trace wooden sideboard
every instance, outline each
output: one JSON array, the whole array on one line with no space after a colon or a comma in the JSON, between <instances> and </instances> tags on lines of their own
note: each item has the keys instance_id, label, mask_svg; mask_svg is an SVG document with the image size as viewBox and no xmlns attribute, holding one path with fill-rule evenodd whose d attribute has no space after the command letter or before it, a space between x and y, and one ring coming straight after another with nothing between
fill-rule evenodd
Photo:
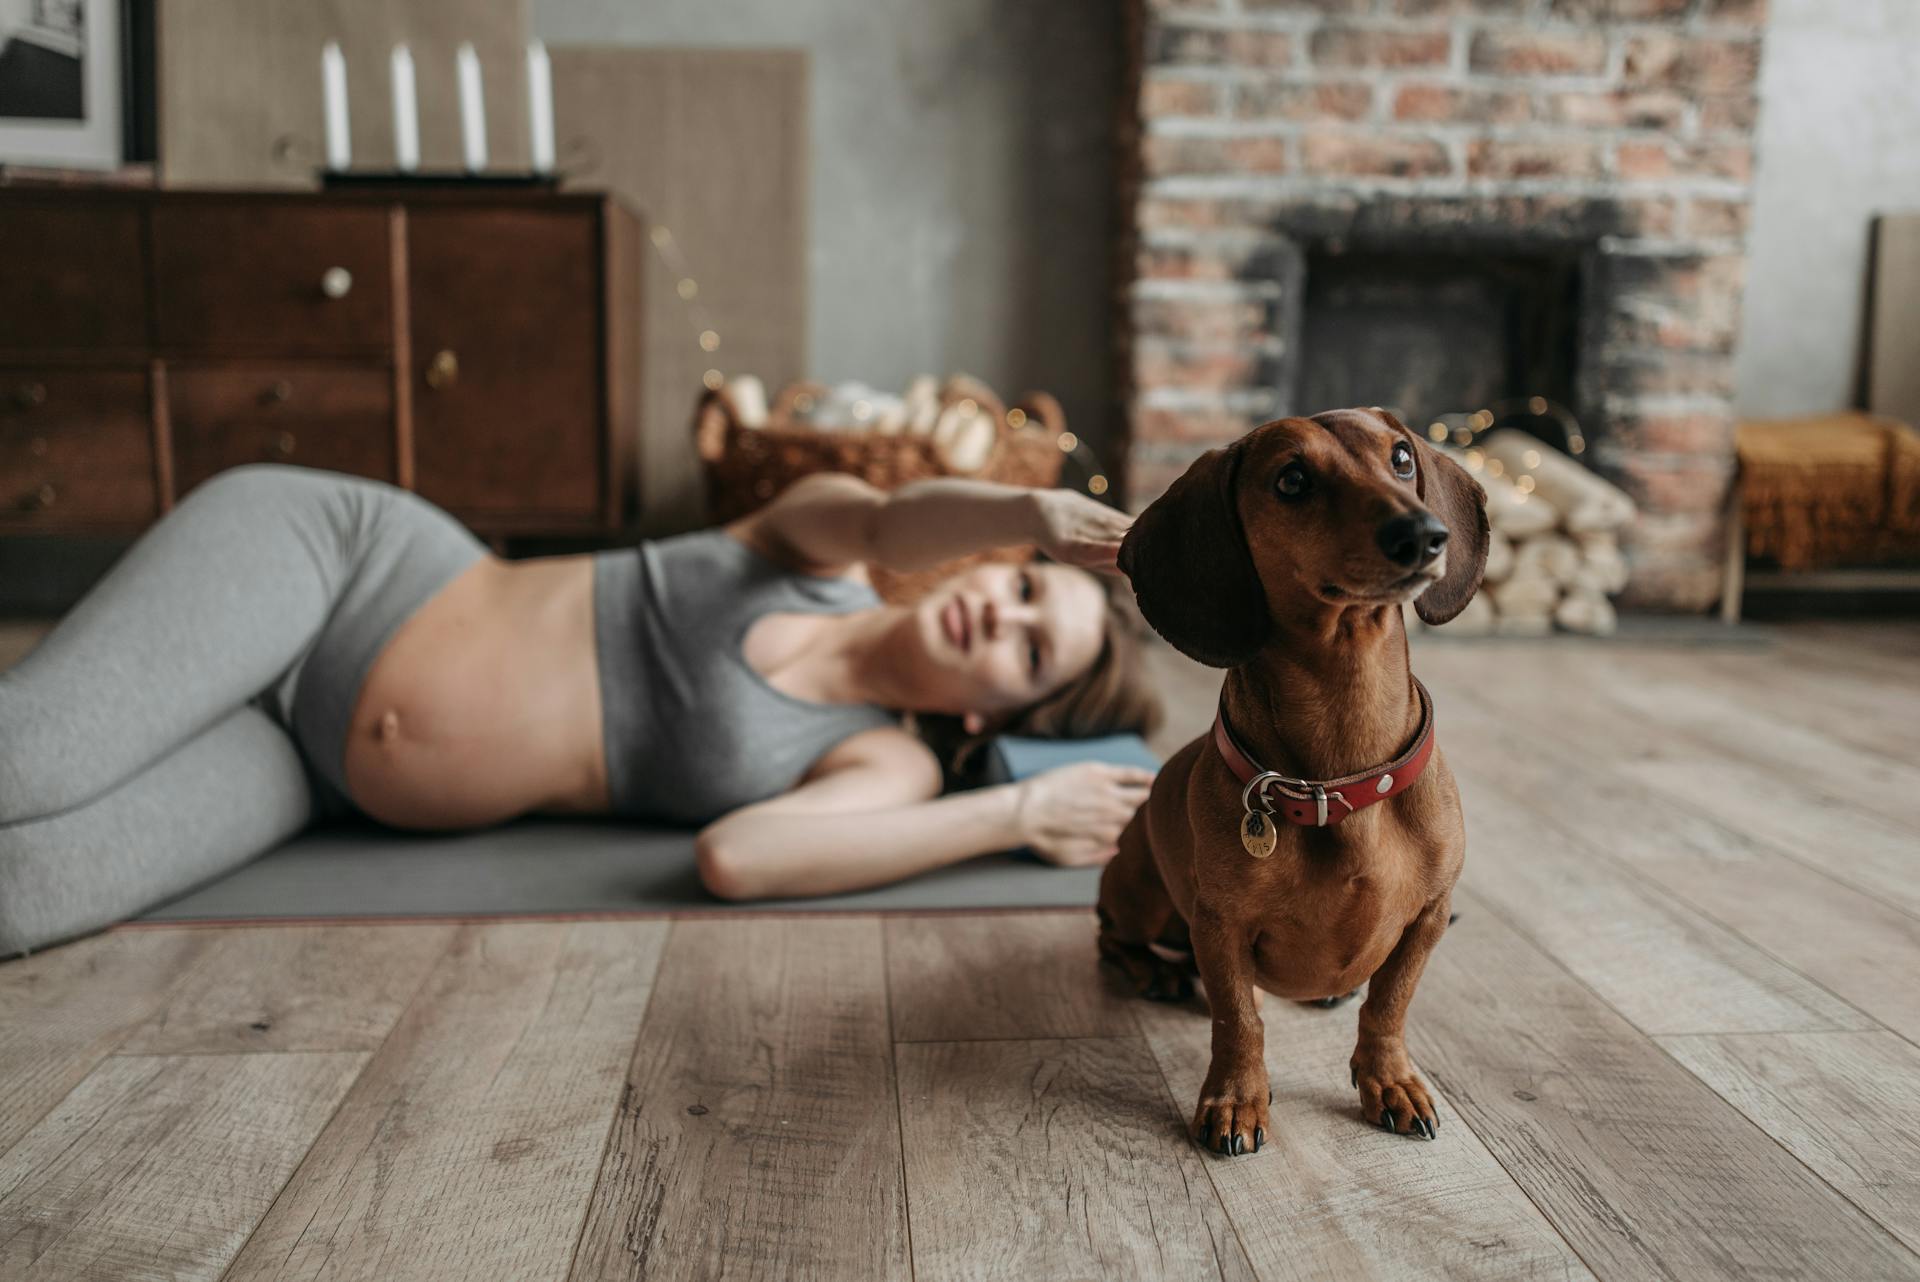
<instances>
[{"instance_id":1,"label":"wooden sideboard","mask_svg":"<svg viewBox=\"0 0 1920 1282\"><path fill-rule=\"evenodd\" d=\"M641 225L620 203L603 195L510 190L349 190L306 193L0 188L0 534L128 534L144 528L201 480L230 466L265 460L373 476L419 492L486 536L615 534L635 522L639 418Z\"/></svg>"}]
</instances>

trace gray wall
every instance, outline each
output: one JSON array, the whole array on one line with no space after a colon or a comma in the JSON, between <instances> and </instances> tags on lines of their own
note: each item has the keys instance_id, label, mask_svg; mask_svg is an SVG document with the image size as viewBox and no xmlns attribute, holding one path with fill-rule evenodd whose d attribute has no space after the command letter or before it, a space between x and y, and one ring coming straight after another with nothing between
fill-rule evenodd
<instances>
[{"instance_id":1,"label":"gray wall","mask_svg":"<svg viewBox=\"0 0 1920 1282\"><path fill-rule=\"evenodd\" d=\"M551 0L532 0L534 34L552 43L806 48L811 57L812 113L809 302L810 370L826 382L852 378L896 390L918 373L972 372L1009 397L1034 386L1059 394L1071 422L1099 450L1109 439L1116 411L1109 260L1113 221L1113 128L1120 63L1119 5L1108 0Z\"/></svg>"},{"instance_id":2,"label":"gray wall","mask_svg":"<svg viewBox=\"0 0 1920 1282\"><path fill-rule=\"evenodd\" d=\"M1762 109L1743 334L1736 372L1739 411L1758 417L1819 412L1851 405L1860 347L1870 219L1875 212L1920 209L1920 2L1905 0L1773 0L1761 71Z\"/></svg>"}]
</instances>

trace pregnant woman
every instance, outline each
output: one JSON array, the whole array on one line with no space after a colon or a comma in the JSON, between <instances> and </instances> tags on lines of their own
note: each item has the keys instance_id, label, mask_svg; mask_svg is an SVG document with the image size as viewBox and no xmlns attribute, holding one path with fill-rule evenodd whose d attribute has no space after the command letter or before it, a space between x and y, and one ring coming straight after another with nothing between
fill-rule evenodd
<instances>
[{"instance_id":1,"label":"pregnant woman","mask_svg":"<svg viewBox=\"0 0 1920 1282\"><path fill-rule=\"evenodd\" d=\"M1023 782L941 796L941 760L898 714L950 720L962 733L1090 734L1151 728L1158 715L1129 632L1089 567L1109 571L1130 518L1081 495L954 479L917 482L888 495L848 475L809 476L760 511L722 527L595 553L502 561L441 508L387 483L283 465L253 464L208 479L144 535L27 657L0 677L0 957L17 954L119 921L261 854L311 822L358 811L397 828L487 827L522 814L612 814L701 826L695 848L706 887L727 899L820 894L873 886L990 851L1027 844L1056 864L1101 862L1147 791L1147 771L1094 764L1063 767ZM872 590L865 562L911 571L987 547L1037 544L1052 562L982 565L946 580L913 606L886 605Z\"/></svg>"}]
</instances>

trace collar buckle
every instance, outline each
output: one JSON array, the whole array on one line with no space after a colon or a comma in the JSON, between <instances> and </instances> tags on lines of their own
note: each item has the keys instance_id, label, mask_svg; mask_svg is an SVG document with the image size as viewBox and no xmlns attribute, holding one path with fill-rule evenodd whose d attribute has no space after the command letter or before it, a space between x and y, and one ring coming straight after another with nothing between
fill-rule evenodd
<instances>
[{"instance_id":1,"label":"collar buckle","mask_svg":"<svg viewBox=\"0 0 1920 1282\"><path fill-rule=\"evenodd\" d=\"M1276 792L1288 800L1303 805L1284 811L1290 821L1306 826L1327 827L1368 806L1410 786L1421 775L1433 751L1433 708L1430 694L1417 678L1412 679L1421 714L1413 741L1398 758L1370 771L1328 780L1297 779L1260 766L1239 746L1226 722L1224 703L1216 711L1211 741L1230 771L1244 782L1241 800L1245 814L1275 814L1276 808L1269 794ZM1348 801L1344 788L1358 788L1359 802ZM1344 808L1343 814L1330 811L1329 801L1336 801Z\"/></svg>"}]
</instances>

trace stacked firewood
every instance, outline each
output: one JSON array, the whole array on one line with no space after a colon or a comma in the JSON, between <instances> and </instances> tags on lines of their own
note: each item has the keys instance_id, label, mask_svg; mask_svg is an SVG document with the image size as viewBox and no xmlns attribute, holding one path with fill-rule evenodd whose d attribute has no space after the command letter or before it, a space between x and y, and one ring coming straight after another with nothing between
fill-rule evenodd
<instances>
[{"instance_id":1,"label":"stacked firewood","mask_svg":"<svg viewBox=\"0 0 1920 1282\"><path fill-rule=\"evenodd\" d=\"M1450 635L1544 635L1555 629L1604 636L1616 630L1616 612L1610 598L1625 588L1629 571L1619 543L1620 532L1636 515L1630 497L1568 456L1523 431L1503 429L1486 433L1467 448L1447 450L1486 488L1491 536L1484 586L1463 613L1439 630Z\"/></svg>"}]
</instances>

